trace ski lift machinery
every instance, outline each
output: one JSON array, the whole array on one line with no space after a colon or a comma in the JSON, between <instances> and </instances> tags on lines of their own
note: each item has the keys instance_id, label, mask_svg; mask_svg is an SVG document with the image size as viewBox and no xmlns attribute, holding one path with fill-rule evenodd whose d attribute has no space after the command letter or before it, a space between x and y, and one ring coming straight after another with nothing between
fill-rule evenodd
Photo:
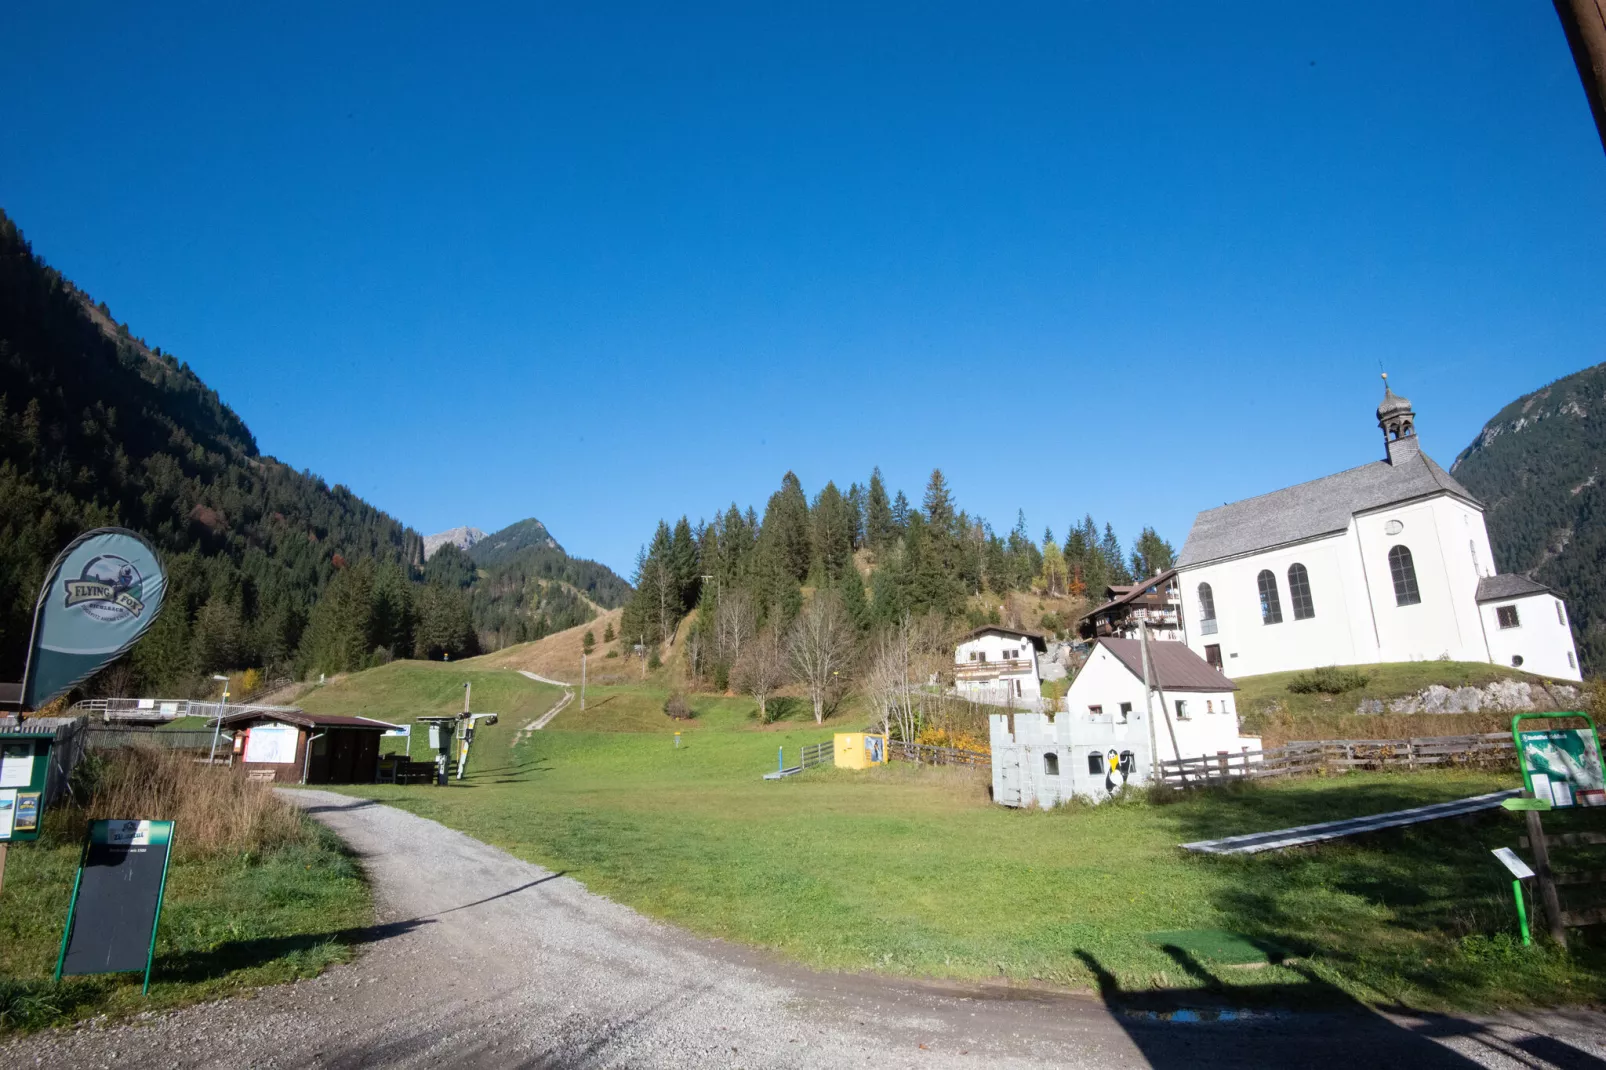
<instances>
[{"instance_id":1,"label":"ski lift machinery","mask_svg":"<svg viewBox=\"0 0 1606 1070\"><path fill-rule=\"evenodd\" d=\"M463 779L470 748L478 725L495 725L498 721L497 713L474 713L470 711L471 683L465 682L464 687L464 708L460 714L419 717L416 722L428 725L429 746L436 750L437 784L444 787L448 783L451 760L451 750L454 739L460 739L456 779Z\"/></svg>"}]
</instances>

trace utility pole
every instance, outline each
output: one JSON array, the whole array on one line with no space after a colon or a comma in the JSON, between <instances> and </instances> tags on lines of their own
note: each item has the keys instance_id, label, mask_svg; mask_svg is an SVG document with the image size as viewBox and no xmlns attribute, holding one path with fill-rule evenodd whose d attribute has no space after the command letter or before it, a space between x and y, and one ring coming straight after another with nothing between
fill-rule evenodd
<instances>
[{"instance_id":1,"label":"utility pole","mask_svg":"<svg viewBox=\"0 0 1606 1070\"><path fill-rule=\"evenodd\" d=\"M1160 779L1156 732L1154 722L1152 704L1151 675L1146 622L1140 619L1139 624L1143 681L1145 696L1145 715L1148 720L1148 728L1151 756L1150 783L1161 783Z\"/></svg>"},{"instance_id":2,"label":"utility pole","mask_svg":"<svg viewBox=\"0 0 1606 1070\"><path fill-rule=\"evenodd\" d=\"M1586 94L1602 145L1606 149L1606 0L1552 0L1561 22Z\"/></svg>"}]
</instances>

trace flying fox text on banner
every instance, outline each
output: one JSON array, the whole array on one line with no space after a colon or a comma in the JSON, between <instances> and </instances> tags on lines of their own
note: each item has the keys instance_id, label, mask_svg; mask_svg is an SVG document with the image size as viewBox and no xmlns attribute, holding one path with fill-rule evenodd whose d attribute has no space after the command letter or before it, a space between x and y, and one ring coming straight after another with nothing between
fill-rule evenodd
<instances>
[{"instance_id":1,"label":"flying fox text on banner","mask_svg":"<svg viewBox=\"0 0 1606 1070\"><path fill-rule=\"evenodd\" d=\"M38 709L128 650L151 625L162 607L166 586L165 575L154 549L140 535L124 529L102 528L80 535L57 557L48 574L37 603L22 696L24 709Z\"/></svg>"}]
</instances>

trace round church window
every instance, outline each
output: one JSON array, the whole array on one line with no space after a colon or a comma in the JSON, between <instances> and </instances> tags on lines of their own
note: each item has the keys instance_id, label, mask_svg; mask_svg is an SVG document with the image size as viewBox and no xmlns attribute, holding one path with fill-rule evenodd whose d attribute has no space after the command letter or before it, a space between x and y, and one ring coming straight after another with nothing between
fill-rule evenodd
<instances>
[{"instance_id":1,"label":"round church window","mask_svg":"<svg viewBox=\"0 0 1606 1070\"><path fill-rule=\"evenodd\" d=\"M1403 522L1397 520L1389 520L1385 525L1385 533L1390 536L1397 535L1403 530Z\"/></svg>"}]
</instances>

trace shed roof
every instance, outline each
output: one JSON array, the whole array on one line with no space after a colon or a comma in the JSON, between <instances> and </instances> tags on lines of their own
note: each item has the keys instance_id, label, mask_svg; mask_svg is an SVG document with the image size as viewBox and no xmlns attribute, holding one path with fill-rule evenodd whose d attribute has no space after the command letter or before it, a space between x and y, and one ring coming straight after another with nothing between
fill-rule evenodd
<instances>
[{"instance_id":1,"label":"shed roof","mask_svg":"<svg viewBox=\"0 0 1606 1070\"><path fill-rule=\"evenodd\" d=\"M222 724L238 724L255 721L269 720L292 724L307 728L349 728L382 731L391 731L400 726L369 718L315 714L299 709L256 709L244 711L222 718Z\"/></svg>"},{"instance_id":2,"label":"shed roof","mask_svg":"<svg viewBox=\"0 0 1606 1070\"><path fill-rule=\"evenodd\" d=\"M1415 454L1396 463L1384 460L1198 513L1177 562L1179 566L1188 567L1345 531L1355 514L1445 492L1478 506L1476 497L1425 454Z\"/></svg>"},{"instance_id":3,"label":"shed roof","mask_svg":"<svg viewBox=\"0 0 1606 1070\"><path fill-rule=\"evenodd\" d=\"M1182 642L1149 640L1150 656L1158 686L1163 690L1194 691L1235 691L1239 688L1231 681ZM1096 645L1105 647L1131 672L1141 680L1143 673L1140 639L1100 638Z\"/></svg>"},{"instance_id":4,"label":"shed roof","mask_svg":"<svg viewBox=\"0 0 1606 1070\"><path fill-rule=\"evenodd\" d=\"M1045 636L1039 633L997 625L985 625L972 631L961 637L960 642L964 642L988 634L996 634L1021 637L1028 640L1038 652L1047 652L1047 641Z\"/></svg>"},{"instance_id":5,"label":"shed roof","mask_svg":"<svg viewBox=\"0 0 1606 1070\"><path fill-rule=\"evenodd\" d=\"M1481 577L1478 584L1476 598L1478 602L1521 597L1531 595L1553 593L1552 589L1519 573Z\"/></svg>"}]
</instances>

